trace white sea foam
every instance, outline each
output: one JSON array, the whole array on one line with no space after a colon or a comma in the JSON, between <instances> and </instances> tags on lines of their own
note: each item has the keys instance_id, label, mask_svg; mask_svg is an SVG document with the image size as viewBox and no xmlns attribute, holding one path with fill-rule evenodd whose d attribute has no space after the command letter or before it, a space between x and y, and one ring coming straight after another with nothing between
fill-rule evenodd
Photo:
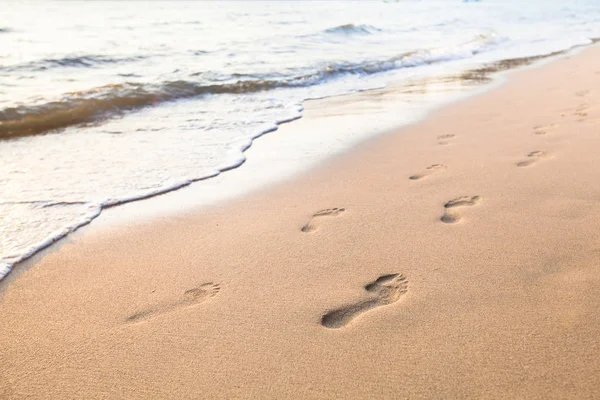
<instances>
[{"instance_id":1,"label":"white sea foam","mask_svg":"<svg viewBox=\"0 0 600 400\"><path fill-rule=\"evenodd\" d=\"M277 130L279 125L301 119L303 106L297 106L295 112L279 119L273 124L268 124L257 130L256 134L246 140L236 149L232 152L233 158L221 168L192 178L171 182L155 189L123 196L118 198L109 198L97 204L85 204L88 211L70 225L58 229L41 240L17 249L17 253L4 256L0 261L0 280L6 276L12 269L14 265L25 260L41 250L46 248L75 230L88 224L101 213L102 209L149 198L188 186L192 183L215 177L226 171L237 168L245 162L246 158L243 153L252 146L253 141L265 134ZM36 201L44 208L63 205L75 205L72 203L67 203L47 201ZM0 202L0 206L4 203Z\"/></svg>"}]
</instances>

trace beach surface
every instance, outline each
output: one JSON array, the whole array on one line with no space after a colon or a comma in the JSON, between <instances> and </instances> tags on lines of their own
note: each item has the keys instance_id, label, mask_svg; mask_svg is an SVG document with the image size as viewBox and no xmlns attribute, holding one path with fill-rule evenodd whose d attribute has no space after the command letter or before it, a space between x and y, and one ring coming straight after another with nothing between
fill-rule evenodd
<instances>
[{"instance_id":1,"label":"beach surface","mask_svg":"<svg viewBox=\"0 0 600 400\"><path fill-rule=\"evenodd\" d=\"M142 398L597 398L600 394L600 159L600 47L594 46L538 67L514 72L501 87L440 109L420 123L378 137L291 180L219 205L118 223L103 223L104 215L57 246L16 267L0 286L0 399ZM306 102L304 118L281 129L310 130L346 111L343 98ZM262 141L277 140L273 133L255 143L258 152ZM375 91L352 96L377 96Z\"/></svg>"}]
</instances>

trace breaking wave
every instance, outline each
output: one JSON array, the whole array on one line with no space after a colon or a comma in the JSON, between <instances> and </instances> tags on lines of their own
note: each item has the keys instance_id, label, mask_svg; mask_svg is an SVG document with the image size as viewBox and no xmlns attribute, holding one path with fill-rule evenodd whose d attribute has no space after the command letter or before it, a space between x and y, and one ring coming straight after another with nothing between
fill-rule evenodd
<instances>
[{"instance_id":1,"label":"breaking wave","mask_svg":"<svg viewBox=\"0 0 600 400\"><path fill-rule=\"evenodd\" d=\"M129 62L137 61L146 58L142 56L132 57L112 57L104 55L85 55L81 56L75 56L52 59L48 59L38 60L30 62L1 68L7 71L42 71L54 68L68 67L79 68L87 68L109 64Z\"/></svg>"},{"instance_id":2,"label":"breaking wave","mask_svg":"<svg viewBox=\"0 0 600 400\"><path fill-rule=\"evenodd\" d=\"M361 24L357 25L350 23L351 24L346 24L327 29L325 31L326 33L333 34L343 34L347 35L354 34L370 34L374 32L381 31L381 30L373 26L369 25Z\"/></svg>"},{"instance_id":3,"label":"breaking wave","mask_svg":"<svg viewBox=\"0 0 600 400\"><path fill-rule=\"evenodd\" d=\"M70 93L60 100L39 105L11 107L0 111L0 138L37 134L78 124L90 123L144 107L175 100L188 98L210 93L245 93L271 89L277 86L277 82L271 81L241 81L229 84L201 85L193 82L183 81L172 81L159 85L148 85L133 83L114 84L100 87L87 91Z\"/></svg>"},{"instance_id":4,"label":"breaking wave","mask_svg":"<svg viewBox=\"0 0 600 400\"><path fill-rule=\"evenodd\" d=\"M490 36L480 35L474 40L449 49L436 49L418 50L401 54L391 58L380 60L367 60L355 63L347 62L333 63L316 68L312 73L275 79L250 79L206 84L199 82L181 80L169 81L159 84L126 83L103 86L88 91L69 93L60 100L38 105L24 105L0 110L0 139L11 137L37 134L74 125L95 122L141 108L166 102L197 97L209 94L246 94L276 89L312 86L346 75L368 75L403 68L408 68L471 57L492 45L500 39Z\"/></svg>"}]
</instances>

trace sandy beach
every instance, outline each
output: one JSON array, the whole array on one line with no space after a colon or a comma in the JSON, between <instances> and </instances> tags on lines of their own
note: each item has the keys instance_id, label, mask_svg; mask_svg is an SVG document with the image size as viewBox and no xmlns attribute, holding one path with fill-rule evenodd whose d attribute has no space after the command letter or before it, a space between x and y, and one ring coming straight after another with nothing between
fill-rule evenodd
<instances>
[{"instance_id":1,"label":"sandy beach","mask_svg":"<svg viewBox=\"0 0 600 400\"><path fill-rule=\"evenodd\" d=\"M0 399L47 398L52 399L339 398L596 398L600 396L600 175L600 48L596 45L543 65L511 73L501 87L440 109L421 122L378 137L295 178L223 204L121 223L102 223L102 217L49 250L18 266L0 285ZM281 129L309 129L327 113L329 100L306 102L304 118ZM275 140L267 135L254 145L259 152L262 141Z\"/></svg>"}]
</instances>

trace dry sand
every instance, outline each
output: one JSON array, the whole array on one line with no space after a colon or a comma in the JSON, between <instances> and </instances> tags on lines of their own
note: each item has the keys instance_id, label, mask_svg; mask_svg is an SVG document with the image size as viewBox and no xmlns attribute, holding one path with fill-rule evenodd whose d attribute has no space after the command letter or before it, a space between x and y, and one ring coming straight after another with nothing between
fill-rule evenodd
<instances>
[{"instance_id":1,"label":"dry sand","mask_svg":"<svg viewBox=\"0 0 600 400\"><path fill-rule=\"evenodd\" d=\"M508 83L485 94L443 108L423 122L369 142L305 175L224 205L107 228L97 222L26 265L19 266L3 284L0 300L0 398L142 398L600 398L600 62L599 46L538 68L512 73ZM326 103L312 101L294 129L309 129L312 116Z\"/></svg>"}]
</instances>

